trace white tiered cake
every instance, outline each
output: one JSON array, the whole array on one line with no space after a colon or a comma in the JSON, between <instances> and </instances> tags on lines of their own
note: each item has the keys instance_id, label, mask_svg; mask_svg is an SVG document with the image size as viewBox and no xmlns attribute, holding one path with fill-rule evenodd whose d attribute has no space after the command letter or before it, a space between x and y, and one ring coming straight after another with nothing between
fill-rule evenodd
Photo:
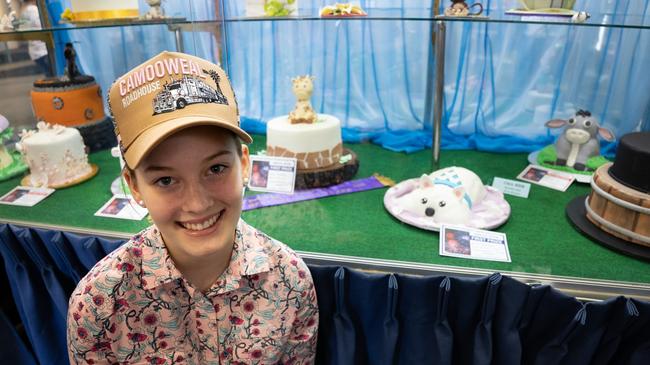
<instances>
[{"instance_id":1,"label":"white tiered cake","mask_svg":"<svg viewBox=\"0 0 650 365\"><path fill-rule=\"evenodd\" d=\"M37 130L25 131L21 134L21 141L16 144L17 150L21 151L30 170L30 178L27 184L35 186L61 187L76 182L93 173L93 169L88 162L88 158L83 140L78 130L74 128L69 128L59 125L51 125L40 121L37 126Z\"/></svg>"},{"instance_id":2,"label":"white tiered cake","mask_svg":"<svg viewBox=\"0 0 650 365\"><path fill-rule=\"evenodd\" d=\"M340 120L330 115L318 114L316 122L311 124L291 124L287 116L278 117L269 121L267 125L267 154L272 156L287 157L296 157L298 170L304 170L324 168L339 162L342 152L341 125Z\"/></svg>"}]
</instances>

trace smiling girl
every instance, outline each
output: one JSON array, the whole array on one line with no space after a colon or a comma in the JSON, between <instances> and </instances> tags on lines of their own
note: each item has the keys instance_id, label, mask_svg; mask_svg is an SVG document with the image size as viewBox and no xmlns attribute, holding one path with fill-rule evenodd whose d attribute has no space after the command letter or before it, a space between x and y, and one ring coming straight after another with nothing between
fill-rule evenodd
<instances>
[{"instance_id":1,"label":"smiling girl","mask_svg":"<svg viewBox=\"0 0 650 365\"><path fill-rule=\"evenodd\" d=\"M68 318L68 346L71 364L235 364L312 364L315 358L318 323L318 311L314 286L307 266L291 249L245 223L241 218L243 188L246 184L249 167L249 150L242 142L251 143L251 137L240 128L236 99L226 75L218 66L196 57L180 53L164 52L117 79L110 90L109 101L126 166L124 176L135 199L149 210L153 224L99 262L80 282L70 299Z\"/></svg>"}]
</instances>

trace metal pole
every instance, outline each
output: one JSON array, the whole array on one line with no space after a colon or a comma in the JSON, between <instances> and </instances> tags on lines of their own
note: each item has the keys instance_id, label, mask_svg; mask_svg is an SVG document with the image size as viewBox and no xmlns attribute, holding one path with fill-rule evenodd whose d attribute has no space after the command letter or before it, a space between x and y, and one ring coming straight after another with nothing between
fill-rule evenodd
<instances>
[{"instance_id":1,"label":"metal pole","mask_svg":"<svg viewBox=\"0 0 650 365\"><path fill-rule=\"evenodd\" d=\"M434 108L433 131L432 151L433 155L433 170L437 170L439 167L439 163L441 135L441 131L443 108L444 78L445 39L446 31L446 27L444 21L436 20L435 39L435 62L436 66L435 75L435 91Z\"/></svg>"},{"instance_id":2,"label":"metal pole","mask_svg":"<svg viewBox=\"0 0 650 365\"><path fill-rule=\"evenodd\" d=\"M178 27L174 27L174 30L175 40L177 52L184 53L184 47L182 35L182 31L180 26L176 26Z\"/></svg>"}]
</instances>

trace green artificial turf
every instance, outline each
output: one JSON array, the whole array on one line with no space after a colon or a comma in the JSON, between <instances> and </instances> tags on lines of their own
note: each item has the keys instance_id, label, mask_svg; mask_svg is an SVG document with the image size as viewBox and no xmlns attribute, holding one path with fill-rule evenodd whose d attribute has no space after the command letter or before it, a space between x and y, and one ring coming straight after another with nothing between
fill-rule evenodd
<instances>
[{"instance_id":1,"label":"green artificial turf","mask_svg":"<svg viewBox=\"0 0 650 365\"><path fill-rule=\"evenodd\" d=\"M565 166L557 166L551 163L546 162L549 161L555 162L557 158L557 154L554 145L549 145L542 149L539 153L537 158L539 165L561 171L569 172L574 174L591 175L597 168L606 163L610 161L602 156L595 156L588 159L586 163L586 167L590 169L589 171L583 171L577 170L571 167Z\"/></svg>"},{"instance_id":2,"label":"green artificial turf","mask_svg":"<svg viewBox=\"0 0 650 365\"><path fill-rule=\"evenodd\" d=\"M650 264L607 249L584 237L572 227L565 215L565 207L574 197L587 194L590 190L588 185L574 183L565 193L535 185L531 186L529 199L505 195L513 210L509 222L495 230L506 233L512 259L511 263L493 262L438 256L438 234L409 226L393 218L383 207L383 196L386 188L243 212L244 220L297 250L304 251L485 269L496 271L508 271L648 283L650 279ZM98 176L80 185L58 191L33 208L28 208L0 205L0 218L25 220L60 225L133 233L148 225L146 220L136 222L92 216L110 198L110 183L119 175L119 163L105 151L91 155L91 161L101 167ZM356 152L360 161L360 168L356 178L364 178L376 173L392 178L396 182L431 172L431 150L411 154L395 153L372 144L351 144L345 146ZM512 179L527 165L527 154L500 154L472 151L441 151L441 167L460 166L474 170L488 186L495 176ZM252 154L265 148L264 136L254 136L255 141L251 146ZM0 194L4 194L18 184L19 178L0 183Z\"/></svg>"}]
</instances>

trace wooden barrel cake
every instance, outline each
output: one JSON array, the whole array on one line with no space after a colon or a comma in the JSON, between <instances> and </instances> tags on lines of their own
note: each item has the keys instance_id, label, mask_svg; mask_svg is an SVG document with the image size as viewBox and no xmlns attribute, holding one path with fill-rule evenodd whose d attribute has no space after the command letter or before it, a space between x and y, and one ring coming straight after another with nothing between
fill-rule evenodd
<instances>
[{"instance_id":1,"label":"wooden barrel cake","mask_svg":"<svg viewBox=\"0 0 650 365\"><path fill-rule=\"evenodd\" d=\"M596 171L592 180L592 191L585 203L587 218L595 225L604 231L626 241L645 246L650 248L650 132L639 132L626 135L620 140L614 164L610 163L603 165Z\"/></svg>"}]
</instances>

